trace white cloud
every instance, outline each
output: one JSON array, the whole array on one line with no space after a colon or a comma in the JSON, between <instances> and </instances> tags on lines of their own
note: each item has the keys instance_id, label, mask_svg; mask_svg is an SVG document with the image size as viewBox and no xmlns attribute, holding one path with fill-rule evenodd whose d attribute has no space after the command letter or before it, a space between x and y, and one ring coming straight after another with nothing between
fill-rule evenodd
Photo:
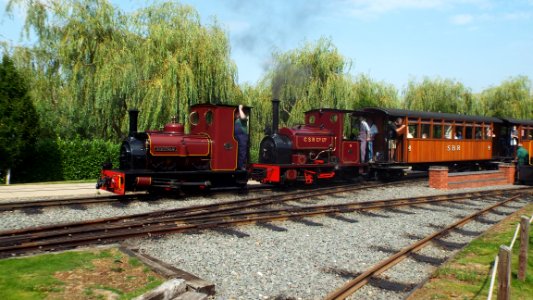
<instances>
[{"instance_id":1,"label":"white cloud","mask_svg":"<svg viewBox=\"0 0 533 300\"><path fill-rule=\"evenodd\" d=\"M456 15L452 17L451 18L451 23L457 25L466 25L472 23L475 17L469 14L459 14L461 15Z\"/></svg>"}]
</instances>

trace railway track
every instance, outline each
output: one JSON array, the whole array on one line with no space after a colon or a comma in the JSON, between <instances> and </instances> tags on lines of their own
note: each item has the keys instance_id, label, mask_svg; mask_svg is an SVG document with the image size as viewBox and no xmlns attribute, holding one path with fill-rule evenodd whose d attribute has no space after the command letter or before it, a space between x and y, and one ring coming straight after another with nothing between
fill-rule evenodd
<instances>
[{"instance_id":1,"label":"railway track","mask_svg":"<svg viewBox=\"0 0 533 300\"><path fill-rule=\"evenodd\" d=\"M515 195L508 195L505 199L469 215L440 230L433 233L423 238L404 248L385 259L379 262L356 277L348 281L342 286L327 295L325 299L332 300L346 299L372 280L380 280L379 275L390 269L405 259L413 255L418 251L436 240L446 235L452 231L460 227L493 210L510 202L518 199L525 194L517 194ZM527 189L529 194L531 193L531 189Z\"/></svg>"},{"instance_id":2,"label":"railway track","mask_svg":"<svg viewBox=\"0 0 533 300\"><path fill-rule=\"evenodd\" d=\"M467 200L475 198L503 195L514 195L523 193L532 190L504 190L413 198L347 203L342 204L271 208L275 205L282 205L286 202L336 193L341 193L353 191L364 187L338 187L310 191L303 194L301 191L269 199L265 197L259 197L218 204L206 205L141 214L74 223L0 232L0 257L6 257L39 250L57 250L98 243L118 242L131 237L164 235L169 233L239 225L245 223L264 222L317 215L345 213L361 210L390 208L394 207Z\"/></svg>"},{"instance_id":3,"label":"railway track","mask_svg":"<svg viewBox=\"0 0 533 300\"><path fill-rule=\"evenodd\" d=\"M154 195L143 193L136 193L123 196L103 196L97 197L93 196L87 197L77 197L54 199L32 199L16 201L10 201L0 202L0 212L5 211L9 211L25 209L46 208L65 206L83 205L102 204L106 204L119 202L124 203L129 203L133 201L149 201L175 197L175 194L166 194ZM265 185L250 185L246 191L274 190L273 186ZM211 190L210 192L215 193L238 192L243 191L238 188L221 188ZM404 180L400 181L383 184L388 186L405 184L407 182L413 182L413 180ZM375 183L366 183L359 186L366 188L372 188L378 185ZM414 180L419 179L416 176ZM301 190L305 191L305 188Z\"/></svg>"}]
</instances>

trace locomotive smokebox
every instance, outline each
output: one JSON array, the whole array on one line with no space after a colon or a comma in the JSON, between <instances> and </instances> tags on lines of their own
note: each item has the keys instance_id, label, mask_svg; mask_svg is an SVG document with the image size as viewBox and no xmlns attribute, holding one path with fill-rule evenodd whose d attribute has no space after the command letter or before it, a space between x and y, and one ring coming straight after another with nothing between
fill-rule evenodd
<instances>
[{"instance_id":1,"label":"locomotive smokebox","mask_svg":"<svg viewBox=\"0 0 533 300\"><path fill-rule=\"evenodd\" d=\"M278 133L279 121L279 104L280 100L278 99L273 99L272 102L272 111L273 115L272 124L272 134L276 134Z\"/></svg>"},{"instance_id":2,"label":"locomotive smokebox","mask_svg":"<svg viewBox=\"0 0 533 300\"><path fill-rule=\"evenodd\" d=\"M132 137L137 133L138 119L139 110L135 109L131 109L130 111L129 109L129 136Z\"/></svg>"}]
</instances>

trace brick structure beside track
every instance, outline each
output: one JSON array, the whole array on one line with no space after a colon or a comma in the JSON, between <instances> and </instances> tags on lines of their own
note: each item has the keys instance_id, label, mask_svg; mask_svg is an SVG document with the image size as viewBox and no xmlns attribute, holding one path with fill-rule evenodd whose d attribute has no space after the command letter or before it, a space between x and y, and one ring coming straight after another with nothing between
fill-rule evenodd
<instances>
[{"instance_id":1,"label":"brick structure beside track","mask_svg":"<svg viewBox=\"0 0 533 300\"><path fill-rule=\"evenodd\" d=\"M494 171L463 172L457 173L448 173L448 167L442 166L432 166L429 170L429 185L431 188L442 189L453 189L470 188L499 185L514 184L515 178L515 170L516 168L514 164L503 164L499 164L499 169Z\"/></svg>"}]
</instances>

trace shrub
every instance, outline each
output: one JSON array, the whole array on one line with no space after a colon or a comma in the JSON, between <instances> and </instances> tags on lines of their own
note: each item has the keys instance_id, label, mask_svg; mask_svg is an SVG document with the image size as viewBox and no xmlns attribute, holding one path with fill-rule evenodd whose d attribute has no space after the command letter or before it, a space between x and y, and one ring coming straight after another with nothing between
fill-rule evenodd
<instances>
[{"instance_id":1,"label":"shrub","mask_svg":"<svg viewBox=\"0 0 533 300\"><path fill-rule=\"evenodd\" d=\"M120 144L102 140L86 140L80 139L68 140L58 139L54 140L50 139L44 139L37 142L35 148L30 155L27 156L20 168L13 170L12 182L16 183L71 180L96 179L104 162L112 162L114 166L118 166L118 160Z\"/></svg>"}]
</instances>

